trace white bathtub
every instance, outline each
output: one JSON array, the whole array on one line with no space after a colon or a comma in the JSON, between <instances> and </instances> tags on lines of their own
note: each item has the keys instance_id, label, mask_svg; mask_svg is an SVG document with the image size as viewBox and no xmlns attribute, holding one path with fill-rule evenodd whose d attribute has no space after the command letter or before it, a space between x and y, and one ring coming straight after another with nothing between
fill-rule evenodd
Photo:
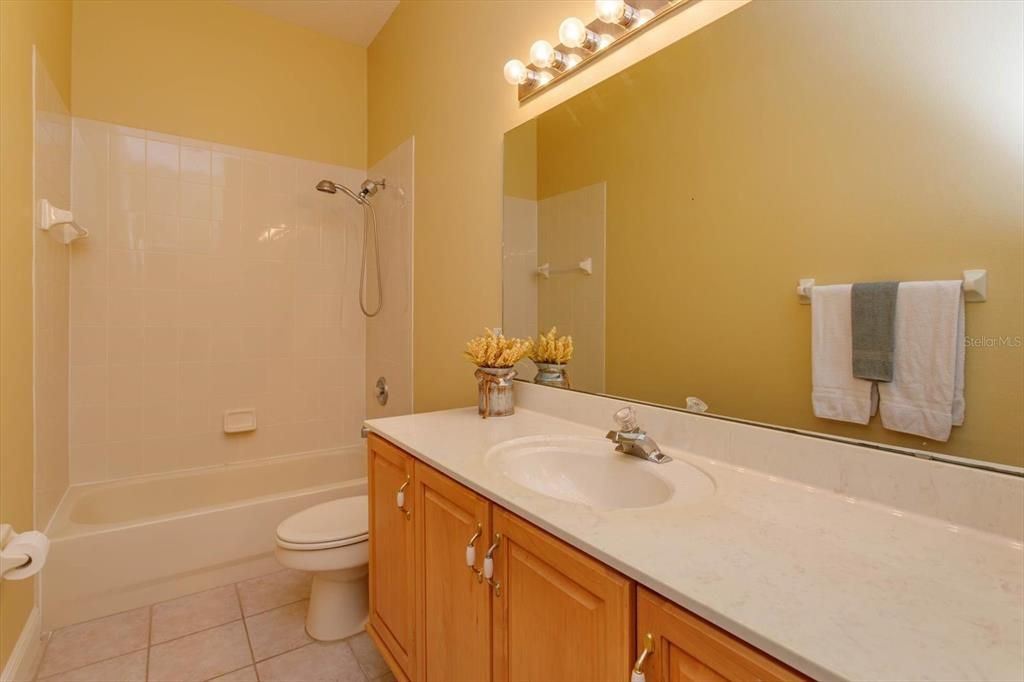
<instances>
[{"instance_id":1,"label":"white bathtub","mask_svg":"<svg viewBox=\"0 0 1024 682\"><path fill-rule=\"evenodd\" d=\"M287 516L317 503L366 493L366 454L362 444L340 450L283 457L264 461L70 487L47 531L52 545L42 580L43 628L47 630L211 588L273 571L278 567L272 555L275 527Z\"/></svg>"}]
</instances>

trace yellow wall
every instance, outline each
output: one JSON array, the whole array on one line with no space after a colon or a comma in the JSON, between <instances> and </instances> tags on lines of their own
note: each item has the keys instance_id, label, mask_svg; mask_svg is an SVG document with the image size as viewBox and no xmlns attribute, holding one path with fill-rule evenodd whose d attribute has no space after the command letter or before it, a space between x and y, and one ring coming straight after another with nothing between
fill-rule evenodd
<instances>
[{"instance_id":1,"label":"yellow wall","mask_svg":"<svg viewBox=\"0 0 1024 682\"><path fill-rule=\"evenodd\" d=\"M70 101L71 6L69 1L27 0L5 0L0 3L0 378L0 519L23 531L33 527L32 329L32 243L33 231L32 182L33 113L32 98L32 45L38 45L39 55L65 101ZM5 665L33 604L34 580L16 582L0 581L0 669Z\"/></svg>"},{"instance_id":2,"label":"yellow wall","mask_svg":"<svg viewBox=\"0 0 1024 682\"><path fill-rule=\"evenodd\" d=\"M558 26L566 16L594 17L592 0L463 2L439 0L431 2L402 1L368 50L370 165L411 135L416 135L414 279L414 409L421 411L471 404L475 399L475 382L461 353L467 339L480 333L482 327L500 325L501 254L502 134L571 95L738 6L745 1L705 0L665 21L553 89L520 107L513 88L502 79L502 66L511 57L526 58L531 43L541 37L556 43Z\"/></svg>"},{"instance_id":3,"label":"yellow wall","mask_svg":"<svg viewBox=\"0 0 1024 682\"><path fill-rule=\"evenodd\" d=\"M359 168L366 168L366 49L222 1L136 0L76 1L74 5L74 90L71 112L76 116Z\"/></svg>"},{"instance_id":4,"label":"yellow wall","mask_svg":"<svg viewBox=\"0 0 1024 682\"><path fill-rule=\"evenodd\" d=\"M794 289L799 277L816 277L820 283L898 279L954 279L966 268L987 267L992 285L988 303L966 305L968 337L1024 337L1024 230L1020 6L943 3L752 3L541 117L538 132L540 198L608 180L608 320L643 319L656 333L639 335L630 325L608 324L606 392L680 406L688 395L700 396L719 414L1024 466L1024 348L967 348L966 421L945 445L882 429L877 417L869 427L816 419L810 410L810 307L798 305Z\"/></svg>"}]
</instances>

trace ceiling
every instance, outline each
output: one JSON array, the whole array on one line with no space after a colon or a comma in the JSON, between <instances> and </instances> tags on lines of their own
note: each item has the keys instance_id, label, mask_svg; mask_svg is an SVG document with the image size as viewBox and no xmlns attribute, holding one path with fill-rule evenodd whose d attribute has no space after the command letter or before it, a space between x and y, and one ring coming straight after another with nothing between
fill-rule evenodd
<instances>
[{"instance_id":1,"label":"ceiling","mask_svg":"<svg viewBox=\"0 0 1024 682\"><path fill-rule=\"evenodd\" d=\"M400 0L233 0L236 4L279 19L317 31L356 45L368 47L398 4Z\"/></svg>"}]
</instances>

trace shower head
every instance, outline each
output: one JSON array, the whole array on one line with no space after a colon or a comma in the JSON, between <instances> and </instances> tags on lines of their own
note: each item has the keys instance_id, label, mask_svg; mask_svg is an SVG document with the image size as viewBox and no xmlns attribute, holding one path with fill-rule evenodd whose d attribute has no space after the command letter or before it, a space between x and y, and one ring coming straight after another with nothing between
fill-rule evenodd
<instances>
[{"instance_id":1,"label":"shower head","mask_svg":"<svg viewBox=\"0 0 1024 682\"><path fill-rule=\"evenodd\" d=\"M368 204L367 198L375 195L379 189L386 188L386 179L375 180L367 179L362 184L358 194L342 184L325 179L318 182L316 186L316 190L326 193L335 194L340 190L359 204Z\"/></svg>"},{"instance_id":2,"label":"shower head","mask_svg":"<svg viewBox=\"0 0 1024 682\"><path fill-rule=\"evenodd\" d=\"M340 190L341 191L359 204L366 204L365 196L365 192L356 193L344 185L325 179L317 182L316 189L324 193L335 194Z\"/></svg>"}]
</instances>

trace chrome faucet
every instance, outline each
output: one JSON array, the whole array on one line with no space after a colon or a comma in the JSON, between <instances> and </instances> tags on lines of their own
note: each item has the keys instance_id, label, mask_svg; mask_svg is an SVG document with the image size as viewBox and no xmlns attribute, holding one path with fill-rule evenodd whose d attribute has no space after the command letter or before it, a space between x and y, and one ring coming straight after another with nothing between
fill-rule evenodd
<instances>
[{"instance_id":1,"label":"chrome faucet","mask_svg":"<svg viewBox=\"0 0 1024 682\"><path fill-rule=\"evenodd\" d=\"M642 430L638 426L634 409L630 406L626 406L615 413L614 418L620 428L616 431L609 431L606 437L613 442L618 444L615 451L657 463L663 463L671 461L671 457L663 453L655 441Z\"/></svg>"}]
</instances>

